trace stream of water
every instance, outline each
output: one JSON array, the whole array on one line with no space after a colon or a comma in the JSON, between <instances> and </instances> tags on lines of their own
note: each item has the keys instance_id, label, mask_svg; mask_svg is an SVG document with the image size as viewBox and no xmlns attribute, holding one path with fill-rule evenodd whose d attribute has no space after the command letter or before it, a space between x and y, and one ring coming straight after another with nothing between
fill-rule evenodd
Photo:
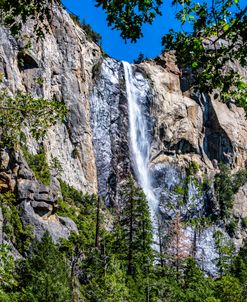
<instances>
[{"instance_id":1,"label":"stream of water","mask_svg":"<svg viewBox=\"0 0 247 302\"><path fill-rule=\"evenodd\" d=\"M151 183L151 179L149 171L150 149L150 140L148 122L146 116L143 111L143 106L140 93L140 89L137 89L136 77L134 77L132 68L130 64L126 62L123 62L126 86L126 90L128 102L129 118L129 127L130 143L131 157L134 170L139 184L142 188L145 194L149 204L153 226L155 226L156 216L157 211L159 202L154 193Z\"/></svg>"}]
</instances>

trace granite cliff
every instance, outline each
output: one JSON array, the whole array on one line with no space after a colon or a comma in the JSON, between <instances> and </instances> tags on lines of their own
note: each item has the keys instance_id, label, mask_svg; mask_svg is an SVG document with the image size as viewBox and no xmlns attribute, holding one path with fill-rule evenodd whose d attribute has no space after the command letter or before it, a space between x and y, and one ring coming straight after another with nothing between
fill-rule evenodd
<instances>
[{"instance_id":1,"label":"granite cliff","mask_svg":"<svg viewBox=\"0 0 247 302\"><path fill-rule=\"evenodd\" d=\"M99 46L89 40L84 32L63 9L59 8L55 12L49 31L42 40L37 41L33 36L31 23L26 26L22 41L16 41L5 28L0 28L0 72L3 76L2 88L6 88L12 96L18 91L31 93L34 97L53 98L64 103L69 110L65 121L50 128L45 139L41 144L51 169L51 178L50 185L46 186L37 179L21 150L13 152L7 149L1 149L0 186L1 190L10 190L16 193L23 223L33 225L36 238L40 238L47 229L55 240L62 237L67 238L71 231L76 231L76 224L68 218L60 217L56 214L57 202L60 192L59 178L83 193L99 193L108 206L118 206L121 202L121 187L129 173L137 174L130 143L128 96L126 89L126 77L122 62L104 56ZM132 78L138 100L147 125L147 139L149 146L149 161L147 165L152 191L159 203L155 210L158 214L159 219L168 225L177 214L168 204L176 203L175 187L182 184L192 163L197 167L193 177L200 185L206 177L208 181L208 188L201 193L193 180L188 185L188 202L179 209L182 219L188 221L193 218L207 217L209 209L216 216L218 206L212 183L215 175L219 170L218 163L223 162L230 166L232 175L247 165L247 123L244 111L233 104L222 104L209 95L196 94L189 90L187 83L189 75L182 74L175 64L174 54L165 54L157 58L132 66ZM219 220L214 224L198 227L187 224L184 228L184 237L189 250L194 250L195 256L207 272L215 274L215 267L213 261L216 256L213 234L219 229L225 234L226 240L232 240L239 248L247 234L241 220L247 218L247 189L245 184L236 192L232 215L237 225L234 234L229 235L225 227L226 221ZM38 154L40 146L30 135L26 128L26 145L30 154ZM26 36L31 38L31 45L22 56L23 64L19 64L20 54L23 50ZM60 174L51 166L55 158L60 163L61 169ZM1 238L8 242L7 237L2 233Z\"/></svg>"}]
</instances>

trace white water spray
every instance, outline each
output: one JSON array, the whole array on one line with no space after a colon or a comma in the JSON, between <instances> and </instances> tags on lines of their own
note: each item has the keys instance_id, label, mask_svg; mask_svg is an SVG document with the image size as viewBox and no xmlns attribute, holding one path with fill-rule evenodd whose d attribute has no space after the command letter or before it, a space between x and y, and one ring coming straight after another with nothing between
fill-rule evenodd
<instances>
[{"instance_id":1,"label":"white water spray","mask_svg":"<svg viewBox=\"0 0 247 302\"><path fill-rule=\"evenodd\" d=\"M130 145L133 165L134 171L136 175L137 179L145 194L148 201L151 214L151 218L153 223L153 227L155 227L156 215L158 207L159 202L154 193L152 188L150 176L149 171L150 149L150 143L148 131L148 122L146 117L143 111L143 106L141 106L141 90L136 88L136 80L133 74L132 68L130 64L126 62L123 62L126 86L126 90L128 102L129 118Z\"/></svg>"}]
</instances>

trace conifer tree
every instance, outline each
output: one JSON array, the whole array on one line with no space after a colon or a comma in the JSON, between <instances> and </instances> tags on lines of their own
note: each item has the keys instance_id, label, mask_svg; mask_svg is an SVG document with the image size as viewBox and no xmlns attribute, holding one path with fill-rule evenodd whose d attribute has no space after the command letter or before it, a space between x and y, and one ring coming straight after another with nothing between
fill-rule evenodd
<instances>
[{"instance_id":1,"label":"conifer tree","mask_svg":"<svg viewBox=\"0 0 247 302\"><path fill-rule=\"evenodd\" d=\"M204 302L206 299L213 298L214 293L213 290L213 286L212 282L209 277L208 279L198 266L194 258L191 257L187 259L186 263L186 267L184 273L184 278L183 282L184 284L183 286L186 298L185 299L186 302Z\"/></svg>"},{"instance_id":2,"label":"conifer tree","mask_svg":"<svg viewBox=\"0 0 247 302\"><path fill-rule=\"evenodd\" d=\"M233 243L225 238L223 233L219 230L214 233L215 244L216 250L218 254L218 258L216 260L216 266L218 267L220 276L221 277L225 275L229 275L232 264L233 259L235 250L234 247Z\"/></svg>"},{"instance_id":3,"label":"conifer tree","mask_svg":"<svg viewBox=\"0 0 247 302\"><path fill-rule=\"evenodd\" d=\"M181 217L179 213L178 212L174 220L172 221L169 234L170 236L170 241L167 247L168 249L168 253L170 256L170 261L172 265L175 269L176 270L177 282L179 282L180 275L182 271L183 264L186 258L190 257L190 246L187 242L187 238L185 233L183 229Z\"/></svg>"},{"instance_id":4,"label":"conifer tree","mask_svg":"<svg viewBox=\"0 0 247 302\"><path fill-rule=\"evenodd\" d=\"M231 269L231 272L233 276L238 278L240 282L243 287L243 296L246 301L247 299L247 242L245 242L243 246L240 250L237 256L234 258Z\"/></svg>"},{"instance_id":5,"label":"conifer tree","mask_svg":"<svg viewBox=\"0 0 247 302\"><path fill-rule=\"evenodd\" d=\"M133 178L129 177L127 182L123 190L123 209L121 210L119 222L120 230L118 226L118 245L120 245L121 253L120 257L123 259L128 277L128 285L132 301L139 301L141 299L145 300L152 295L151 284L151 275L153 260L152 237L152 227L148 204L145 195L141 189L135 185Z\"/></svg>"},{"instance_id":6,"label":"conifer tree","mask_svg":"<svg viewBox=\"0 0 247 302\"><path fill-rule=\"evenodd\" d=\"M7 245L1 244L0 245L0 301L5 302L17 302L17 297L14 291L15 291L17 284L18 286L17 279L17 275L15 269L15 265L13 257L10 254L10 249Z\"/></svg>"},{"instance_id":7,"label":"conifer tree","mask_svg":"<svg viewBox=\"0 0 247 302\"><path fill-rule=\"evenodd\" d=\"M245 301L247 300L242 300L242 296L243 288L240 283L238 279L232 276L223 276L222 278L215 281L215 286L214 284L215 290L215 295L220 301L229 302L240 302Z\"/></svg>"},{"instance_id":8,"label":"conifer tree","mask_svg":"<svg viewBox=\"0 0 247 302\"><path fill-rule=\"evenodd\" d=\"M214 186L216 194L217 199L219 203L220 209L220 218L222 219L229 218L231 209L232 209L234 198L233 199L234 195L233 189L234 187L232 179L230 175L230 169L227 165L220 163L219 165L220 171L215 177L215 181Z\"/></svg>"},{"instance_id":9,"label":"conifer tree","mask_svg":"<svg viewBox=\"0 0 247 302\"><path fill-rule=\"evenodd\" d=\"M22 263L21 270L20 287L21 285L22 291L20 301L27 302L27 301L32 302L71 302L71 296L69 270L64 255L59 250L57 246L52 241L50 236L47 231L40 242L36 241L33 246L32 251L28 258Z\"/></svg>"}]
</instances>

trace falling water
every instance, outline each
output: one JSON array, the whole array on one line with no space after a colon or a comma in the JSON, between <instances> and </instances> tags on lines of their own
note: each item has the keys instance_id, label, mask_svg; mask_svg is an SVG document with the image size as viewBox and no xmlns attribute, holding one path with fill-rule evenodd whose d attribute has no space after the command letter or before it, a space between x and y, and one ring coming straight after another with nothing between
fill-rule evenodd
<instances>
[{"instance_id":1,"label":"falling water","mask_svg":"<svg viewBox=\"0 0 247 302\"><path fill-rule=\"evenodd\" d=\"M136 80L133 74L131 65L127 62L123 62L126 86L126 90L128 102L129 118L130 145L132 156L132 160L134 171L136 175L137 179L145 194L147 198L149 204L153 226L155 226L156 215L158 207L158 200L155 196L151 183L150 175L149 171L150 149L150 139L148 123L147 119L143 111L144 111L143 107L141 103L140 88L138 90L135 84L136 84Z\"/></svg>"}]
</instances>

